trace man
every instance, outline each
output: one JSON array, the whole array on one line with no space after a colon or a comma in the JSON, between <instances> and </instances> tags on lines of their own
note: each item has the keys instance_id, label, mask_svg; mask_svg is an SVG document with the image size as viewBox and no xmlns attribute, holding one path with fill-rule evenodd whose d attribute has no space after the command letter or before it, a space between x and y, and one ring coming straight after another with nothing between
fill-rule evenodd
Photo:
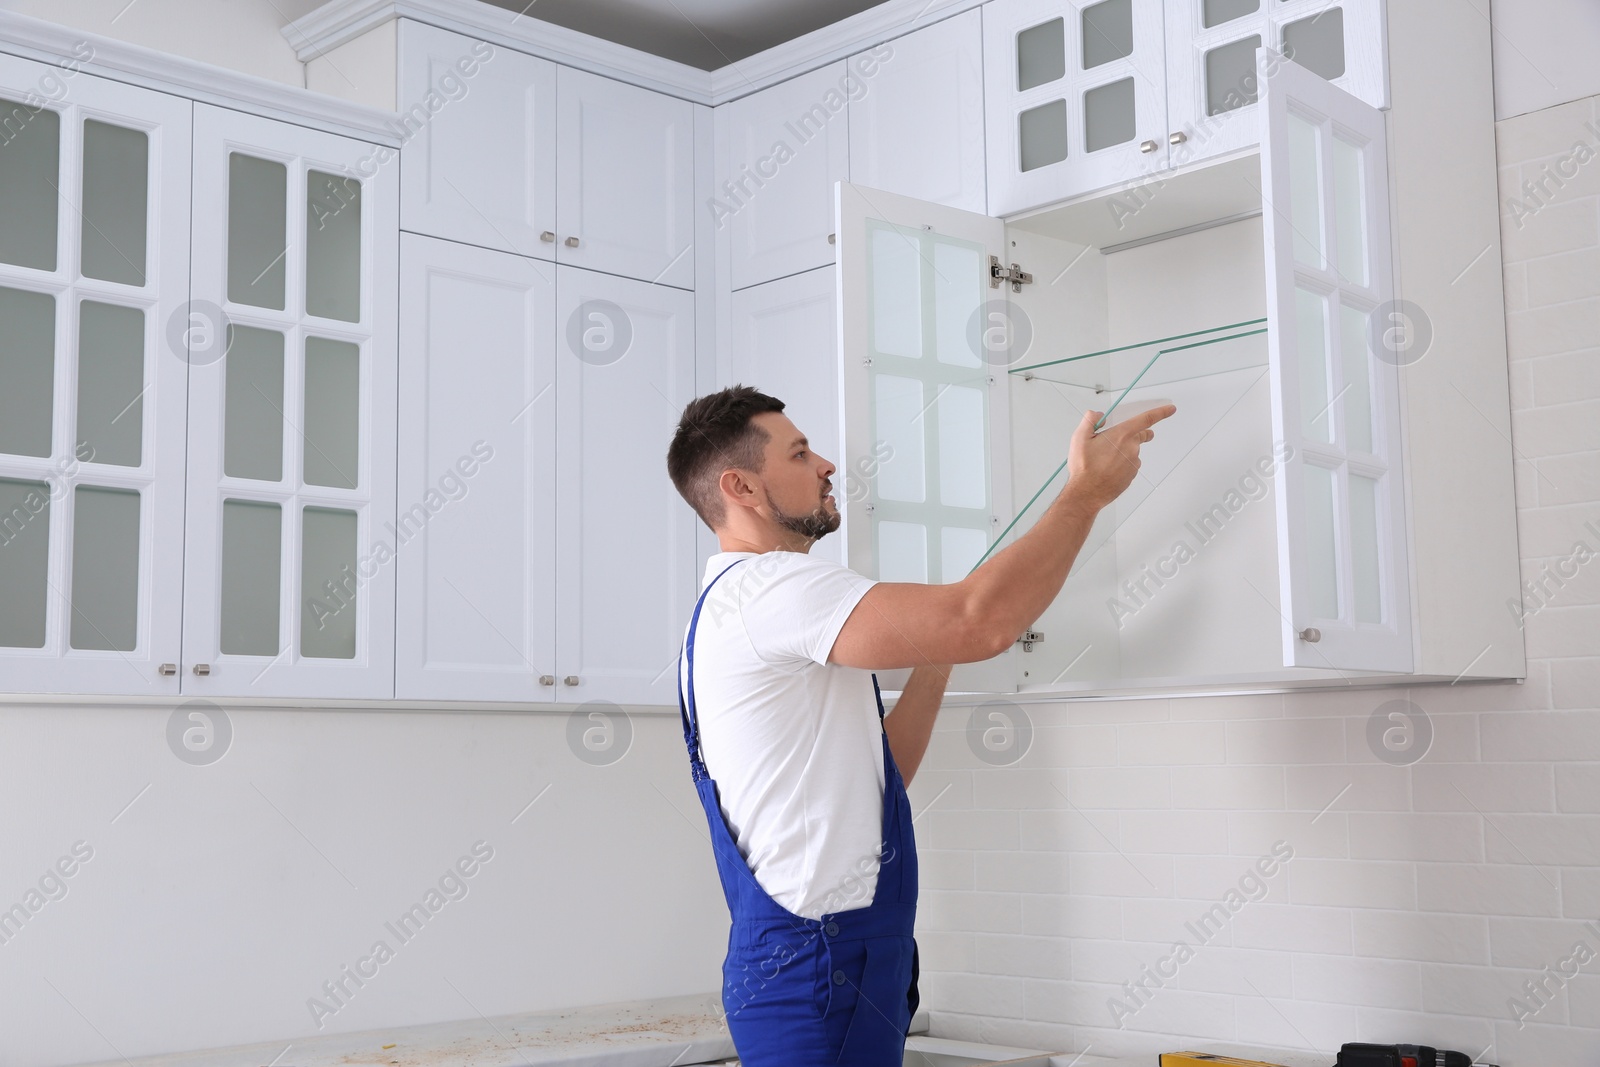
<instances>
[{"instance_id":1,"label":"man","mask_svg":"<svg viewBox=\"0 0 1600 1067\"><path fill-rule=\"evenodd\" d=\"M924 754L952 664L985 660L1007 649L1057 596L1098 511L1123 492L1139 468L1139 446L1153 438L1152 425L1176 411L1169 404L1095 434L1099 412L1087 412L1070 439L1069 482L1033 528L960 582L942 585L875 582L832 562L808 558L810 545L839 527L830 461L812 451L777 399L737 384L686 406L667 454L668 472L678 490L719 539L721 551L711 556L680 660L680 706L693 777L710 827L713 850L731 918L722 1000L743 1067L825 1064L899 1066L918 995L914 922L917 893L916 855L906 788ZM892 715L885 717L874 669L915 668Z\"/></svg>"}]
</instances>

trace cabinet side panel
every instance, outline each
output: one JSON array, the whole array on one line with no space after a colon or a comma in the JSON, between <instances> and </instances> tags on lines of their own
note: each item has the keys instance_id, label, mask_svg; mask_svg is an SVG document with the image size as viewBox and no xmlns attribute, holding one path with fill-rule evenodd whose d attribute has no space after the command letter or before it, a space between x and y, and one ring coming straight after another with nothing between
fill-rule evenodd
<instances>
[{"instance_id":1,"label":"cabinet side panel","mask_svg":"<svg viewBox=\"0 0 1600 1067\"><path fill-rule=\"evenodd\" d=\"M1519 578L1493 112L1490 28L1486 19L1464 18L1445 0L1412 0L1388 5L1392 107L1388 124L1397 297L1413 306L1414 348L1401 354L1418 642L1417 673L1477 677L1519 677L1525 674L1524 642L1507 601L1517 599ZM1432 333L1424 351L1422 329Z\"/></svg>"}]
</instances>

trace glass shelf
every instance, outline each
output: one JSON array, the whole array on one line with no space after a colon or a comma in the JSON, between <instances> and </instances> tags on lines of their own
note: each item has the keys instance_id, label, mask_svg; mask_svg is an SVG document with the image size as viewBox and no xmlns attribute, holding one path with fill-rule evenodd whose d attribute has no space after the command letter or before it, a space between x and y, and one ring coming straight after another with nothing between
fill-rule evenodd
<instances>
[{"instance_id":1,"label":"glass shelf","mask_svg":"<svg viewBox=\"0 0 1600 1067\"><path fill-rule=\"evenodd\" d=\"M1096 428L1101 427L1134 389L1150 389L1193 379L1258 368L1264 373L1268 358L1266 318L1260 318L1012 368L1010 373L1090 390L1112 398ZM1057 484L1069 461L1066 456L967 573L975 571L1001 545L1050 486ZM1085 555L1101 546L1085 544ZM1107 384L1125 381L1125 386Z\"/></svg>"}]
</instances>

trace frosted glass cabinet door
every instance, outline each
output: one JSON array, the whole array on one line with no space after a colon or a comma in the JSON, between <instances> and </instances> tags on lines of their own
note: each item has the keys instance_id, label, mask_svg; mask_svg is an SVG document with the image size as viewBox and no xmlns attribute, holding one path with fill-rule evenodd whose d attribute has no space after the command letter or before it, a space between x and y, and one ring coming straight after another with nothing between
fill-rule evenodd
<instances>
[{"instance_id":1,"label":"frosted glass cabinet door","mask_svg":"<svg viewBox=\"0 0 1600 1067\"><path fill-rule=\"evenodd\" d=\"M398 248L398 167L377 163L377 147L366 143L201 104L195 111L192 288L186 343L191 392L185 549L183 693L195 695L387 698L393 694L394 560L406 540L395 532L395 324Z\"/></svg>"},{"instance_id":2,"label":"frosted glass cabinet door","mask_svg":"<svg viewBox=\"0 0 1600 1067\"><path fill-rule=\"evenodd\" d=\"M403 18L398 25L398 112L408 137L397 165L403 174L401 224L405 229L544 259L555 258L556 204L556 65L550 61Z\"/></svg>"},{"instance_id":3,"label":"frosted glass cabinet door","mask_svg":"<svg viewBox=\"0 0 1600 1067\"><path fill-rule=\"evenodd\" d=\"M555 448L557 402L554 353L555 265L541 261L412 234L401 235L400 421L398 531L408 539L397 560L396 698L416 700L550 701L555 699Z\"/></svg>"},{"instance_id":4,"label":"frosted glass cabinet door","mask_svg":"<svg viewBox=\"0 0 1600 1067\"><path fill-rule=\"evenodd\" d=\"M1386 40L1383 0L1165 0L1170 135L1182 138L1171 149L1171 165L1182 165L1260 143L1263 134L1259 105L1263 78L1272 72L1272 53L1257 57L1257 47L1285 56L1375 108L1388 108Z\"/></svg>"},{"instance_id":5,"label":"frosted glass cabinet door","mask_svg":"<svg viewBox=\"0 0 1600 1067\"><path fill-rule=\"evenodd\" d=\"M187 363L167 342L187 296L191 102L62 68L0 55L0 379L0 692L176 695L181 647L182 542Z\"/></svg>"},{"instance_id":6,"label":"frosted glass cabinet door","mask_svg":"<svg viewBox=\"0 0 1600 1067\"><path fill-rule=\"evenodd\" d=\"M1167 164L1166 92L1161 0L993 0L983 6L989 181L988 213L1008 214L1161 171Z\"/></svg>"},{"instance_id":7,"label":"frosted glass cabinet door","mask_svg":"<svg viewBox=\"0 0 1600 1067\"><path fill-rule=\"evenodd\" d=\"M987 341L1006 326L1006 289L990 287L990 257L1006 254L1003 224L997 219L840 182L837 205L840 245L837 289L845 453L836 474L846 566L878 581L948 584L961 580L977 565L1010 514L1008 391L1002 348ZM984 662L956 665L949 686L951 692L1015 692L1017 663L1009 651ZM899 691L909 674L899 669L879 672L880 686Z\"/></svg>"},{"instance_id":8,"label":"frosted glass cabinet door","mask_svg":"<svg viewBox=\"0 0 1600 1067\"><path fill-rule=\"evenodd\" d=\"M1400 428L1398 370L1381 341L1392 325L1393 295L1384 114L1293 62L1281 62L1266 81L1262 167L1269 320L1269 357L1274 437L1292 450L1276 497L1285 665L1350 670L1410 672L1414 664Z\"/></svg>"},{"instance_id":9,"label":"frosted glass cabinet door","mask_svg":"<svg viewBox=\"0 0 1600 1067\"><path fill-rule=\"evenodd\" d=\"M558 68L558 217L556 254L558 262L685 289L694 288L694 106L686 101L568 67Z\"/></svg>"}]
</instances>

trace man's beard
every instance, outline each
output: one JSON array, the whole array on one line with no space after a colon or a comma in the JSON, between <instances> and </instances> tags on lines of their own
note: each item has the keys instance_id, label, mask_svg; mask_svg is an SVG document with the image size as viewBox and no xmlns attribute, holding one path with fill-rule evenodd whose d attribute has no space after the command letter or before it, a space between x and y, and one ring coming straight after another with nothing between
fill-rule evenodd
<instances>
[{"instance_id":1,"label":"man's beard","mask_svg":"<svg viewBox=\"0 0 1600 1067\"><path fill-rule=\"evenodd\" d=\"M813 542L838 529L842 517L838 513L828 514L825 502L820 502L814 512L802 515L789 515L782 511L775 503L771 504L774 519L780 526Z\"/></svg>"}]
</instances>

